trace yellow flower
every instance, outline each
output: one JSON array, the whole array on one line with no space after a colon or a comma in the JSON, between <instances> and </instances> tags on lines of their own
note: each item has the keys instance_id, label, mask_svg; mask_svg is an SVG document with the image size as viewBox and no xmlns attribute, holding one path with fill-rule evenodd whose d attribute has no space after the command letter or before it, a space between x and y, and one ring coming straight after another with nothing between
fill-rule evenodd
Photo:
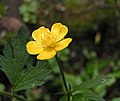
<instances>
[{"instance_id":1,"label":"yellow flower","mask_svg":"<svg viewBox=\"0 0 120 101\"><path fill-rule=\"evenodd\" d=\"M32 33L32 38L33 36L34 41L29 41L26 46L27 48L28 53L33 55L37 55L38 53L37 59L42 60L49 59L55 56L57 52L67 47L72 40L72 38L68 38L64 39L64 38L66 35L68 31L68 28L64 25L63 25L60 23L57 23L53 24L53 25L51 29L51 31L47 28L46 28L43 26L36 30Z\"/></svg>"}]
</instances>

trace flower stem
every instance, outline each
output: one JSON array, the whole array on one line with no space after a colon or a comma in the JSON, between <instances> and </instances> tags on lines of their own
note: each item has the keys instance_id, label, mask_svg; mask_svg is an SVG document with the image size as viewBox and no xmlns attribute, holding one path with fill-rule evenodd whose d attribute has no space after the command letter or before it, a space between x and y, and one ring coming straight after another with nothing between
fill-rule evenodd
<instances>
[{"instance_id":1,"label":"flower stem","mask_svg":"<svg viewBox=\"0 0 120 101\"><path fill-rule=\"evenodd\" d=\"M55 57L58 64L59 68L62 78L64 85L66 91L68 91L68 87L67 84L64 74L62 67L63 69L63 66L60 60L57 55Z\"/></svg>"},{"instance_id":2,"label":"flower stem","mask_svg":"<svg viewBox=\"0 0 120 101\"><path fill-rule=\"evenodd\" d=\"M11 93L6 92L4 91L0 91L0 94L4 96L11 97L13 101L14 101L13 98L13 94ZM15 98L21 101L27 101L27 100L15 94L14 94L14 98Z\"/></svg>"},{"instance_id":3,"label":"flower stem","mask_svg":"<svg viewBox=\"0 0 120 101\"><path fill-rule=\"evenodd\" d=\"M63 66L60 60L57 55L55 57L59 67L60 72L63 82L64 86L66 91L70 90L69 89L67 85L67 84L64 73L62 67L63 69ZM70 95L68 95L67 101L70 101Z\"/></svg>"}]
</instances>

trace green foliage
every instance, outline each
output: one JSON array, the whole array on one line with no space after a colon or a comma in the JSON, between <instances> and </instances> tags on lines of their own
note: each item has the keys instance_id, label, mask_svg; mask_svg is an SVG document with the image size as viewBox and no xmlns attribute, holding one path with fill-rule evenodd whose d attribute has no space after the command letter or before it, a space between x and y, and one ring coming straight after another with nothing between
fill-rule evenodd
<instances>
[{"instance_id":1,"label":"green foliage","mask_svg":"<svg viewBox=\"0 0 120 101\"><path fill-rule=\"evenodd\" d=\"M65 73L66 80L67 80L72 87L73 87L81 83L82 81L80 76L71 74L69 73Z\"/></svg>"},{"instance_id":2,"label":"green foliage","mask_svg":"<svg viewBox=\"0 0 120 101\"><path fill-rule=\"evenodd\" d=\"M65 93L67 94L63 96L59 101L68 101L66 100L69 93L71 96L71 100L69 101L105 101L102 97L97 95L93 92L91 91L92 89L97 87L98 86L102 85L109 81L111 78L112 77L97 77L97 78L83 82L80 84L70 89L71 90Z\"/></svg>"},{"instance_id":3,"label":"green foliage","mask_svg":"<svg viewBox=\"0 0 120 101\"><path fill-rule=\"evenodd\" d=\"M109 62L107 61L109 60L103 59L95 59L97 60L93 60L87 63L86 65L87 69L86 68L86 73L90 75L94 75L92 76L94 77L98 76L100 71L105 67L107 66Z\"/></svg>"},{"instance_id":4,"label":"green foliage","mask_svg":"<svg viewBox=\"0 0 120 101\"><path fill-rule=\"evenodd\" d=\"M35 24L37 22L37 18L36 14L38 6L37 1L33 0L35 1L29 0L24 0L24 3L20 6L19 11L23 18L23 21L26 23L30 23Z\"/></svg>"},{"instance_id":5,"label":"green foliage","mask_svg":"<svg viewBox=\"0 0 120 101\"><path fill-rule=\"evenodd\" d=\"M20 78L18 79L14 85L14 91L19 91L25 89L32 88L36 86L39 86L45 83L44 78L48 75L49 71L45 69L47 68L45 68L47 64L47 62L45 61L39 61L36 66L32 67L34 66L28 67L28 69L22 73Z\"/></svg>"},{"instance_id":6,"label":"green foliage","mask_svg":"<svg viewBox=\"0 0 120 101\"><path fill-rule=\"evenodd\" d=\"M74 90L79 90L81 91L84 90L82 91L87 90L92 88L96 88L94 87L101 85L105 83L111 79L111 77L97 77L96 79L90 80L87 81L82 83L79 85L75 87L74 86Z\"/></svg>"},{"instance_id":7,"label":"green foliage","mask_svg":"<svg viewBox=\"0 0 120 101\"><path fill-rule=\"evenodd\" d=\"M120 97L115 97L117 98L113 98L112 101L120 101Z\"/></svg>"},{"instance_id":8,"label":"green foliage","mask_svg":"<svg viewBox=\"0 0 120 101\"><path fill-rule=\"evenodd\" d=\"M117 1L113 0L105 0L106 3L111 4L113 4Z\"/></svg>"},{"instance_id":9,"label":"green foliage","mask_svg":"<svg viewBox=\"0 0 120 101\"><path fill-rule=\"evenodd\" d=\"M22 26L21 28L16 36L12 39L10 43L7 43L4 47L3 52L4 56L0 55L0 65L2 66L1 70L2 69L5 74L6 74L9 79L11 83L12 84L16 83L15 82L20 76L22 72L23 68L25 64L25 63L29 57L28 53L26 51L26 43L28 39L28 35Z\"/></svg>"},{"instance_id":10,"label":"green foliage","mask_svg":"<svg viewBox=\"0 0 120 101\"><path fill-rule=\"evenodd\" d=\"M5 88L4 84L0 83L0 91L4 91L5 89Z\"/></svg>"},{"instance_id":11,"label":"green foliage","mask_svg":"<svg viewBox=\"0 0 120 101\"><path fill-rule=\"evenodd\" d=\"M93 60L91 59L96 59L97 57L97 53L94 51L90 51L87 49L83 49L82 52L83 50L83 55L88 59Z\"/></svg>"},{"instance_id":12,"label":"green foliage","mask_svg":"<svg viewBox=\"0 0 120 101\"><path fill-rule=\"evenodd\" d=\"M104 99L90 91L86 91L83 93L79 93L73 96L73 101L106 101Z\"/></svg>"},{"instance_id":13,"label":"green foliage","mask_svg":"<svg viewBox=\"0 0 120 101\"><path fill-rule=\"evenodd\" d=\"M5 91L5 85L1 83L0 84L0 93ZM2 96L0 96L0 101L2 101Z\"/></svg>"},{"instance_id":14,"label":"green foliage","mask_svg":"<svg viewBox=\"0 0 120 101\"><path fill-rule=\"evenodd\" d=\"M64 2L65 6L69 9L75 9L77 4L77 6L80 5L81 1L80 3L80 0L74 0L68 1L70 0L64 0Z\"/></svg>"},{"instance_id":15,"label":"green foliage","mask_svg":"<svg viewBox=\"0 0 120 101\"><path fill-rule=\"evenodd\" d=\"M37 63L33 62L34 58L33 59L29 59L31 58L29 54L27 53L26 48L26 44L29 38L29 37L24 27L21 27L18 33L10 42L5 44L3 51L3 55L0 55L0 66L3 68L0 68L6 75L7 76L9 80L12 85L12 89L15 93L15 91L20 91L25 89L32 88L36 86L40 86L45 83L46 78L50 71L46 68L48 63L47 61L37 61Z\"/></svg>"},{"instance_id":16,"label":"green foliage","mask_svg":"<svg viewBox=\"0 0 120 101\"><path fill-rule=\"evenodd\" d=\"M85 0L63 0L58 2L56 0L52 0L48 1L42 0L38 2L38 0L24 0L22 5L20 6L19 11L22 16L25 23L39 24L41 25L56 22L56 21L63 22L69 27L69 32L72 33L73 37L76 37L77 41L81 34L82 37L83 35L83 40L87 38L94 37L90 34L92 33L85 35L87 30L88 31L90 30L94 31L98 31L99 29L101 36L101 40L102 42L105 36L106 39L107 34L111 32L114 33L111 30L107 29L108 33L103 33L105 29L101 30L102 27L101 24L103 25L107 23L109 26L114 26L116 21L116 11L117 7L115 7L116 0L91 0L93 1ZM94 93L104 97L107 91L107 87L112 85L116 82L119 77L120 79L120 73L119 69L120 65L120 61L109 61L109 59L103 59L104 57L104 53L99 53L99 57L97 57L97 53L94 51L88 52L90 51L84 50L83 51L84 57L82 58L82 62L74 60L72 60L77 68L77 70L69 65L68 65L67 61L69 60L69 56L70 52L68 48L67 49L62 51L59 56L63 62L65 67L64 69L66 70L66 67L70 73L66 73L65 76L71 88L70 91L74 90L75 86L77 88L75 90L79 90L78 93L72 95L73 97L71 101L86 101L93 100L98 101L102 101L104 100L100 97L95 95ZM25 49L25 45L24 41L27 41L28 36L26 37L27 39L21 38L24 36L22 33L25 31L21 31L22 36L22 37L18 36L18 39L16 38L12 40L12 43L7 43L4 47L4 51L3 49L4 56L0 56L0 64L2 67L1 69L4 71L8 78L14 88L15 91L31 88L38 85L42 85L44 82L41 75L43 75L42 73L45 73L45 76L43 76L43 79L47 75L48 71L45 67L46 67L47 63L46 61L43 62L39 61L35 63L34 57L29 57L29 56L24 49ZM52 69L53 69L54 73L48 77L51 80L53 80L53 83L49 85L52 86L58 87L61 83L61 81L56 77L56 73L58 77L59 70L57 66L57 64L54 59L51 59L49 64ZM98 75L109 75L113 78L107 82L106 85L102 85L98 86L102 81L100 78L91 80L89 79L98 77ZM101 48L98 43L95 47L93 43L89 43L91 47L99 52L99 48ZM82 43L86 42L81 47L78 43L78 47L74 46L75 50L76 50L85 46L87 42L86 40L84 41L79 41ZM0 5L0 12L2 11L1 15L4 15L4 11L5 7ZM68 98L66 94L60 101L64 101ZM115 101L119 101L119 97L112 100ZM75 73L77 72L78 71L80 71L80 75ZM19 42L19 38L24 39ZM109 55L105 51L105 56ZM46 100L43 98L45 101L49 101L47 97ZM113 39L109 42L113 43ZM77 57L75 58L79 59L82 57ZM82 67L84 63L85 67L82 68ZM36 81L35 84L31 82ZM51 92L50 90L50 94L48 93L50 97ZM38 9L38 6L40 6L40 9ZM33 98L34 100L36 100L34 96ZM71 56L75 54L72 54L71 52ZM72 66L74 65L71 62ZM92 91L91 93L91 89L92 87ZM99 58L102 57L103 55L103 58ZM43 96L47 96L47 93L46 95ZM39 79L37 77L38 75ZM36 74L33 73L35 72Z\"/></svg>"},{"instance_id":17,"label":"green foliage","mask_svg":"<svg viewBox=\"0 0 120 101\"><path fill-rule=\"evenodd\" d=\"M67 96L63 96L59 101L67 101Z\"/></svg>"},{"instance_id":18,"label":"green foliage","mask_svg":"<svg viewBox=\"0 0 120 101\"><path fill-rule=\"evenodd\" d=\"M7 10L5 5L1 3L0 4L0 16L2 16L6 14L6 10Z\"/></svg>"}]
</instances>

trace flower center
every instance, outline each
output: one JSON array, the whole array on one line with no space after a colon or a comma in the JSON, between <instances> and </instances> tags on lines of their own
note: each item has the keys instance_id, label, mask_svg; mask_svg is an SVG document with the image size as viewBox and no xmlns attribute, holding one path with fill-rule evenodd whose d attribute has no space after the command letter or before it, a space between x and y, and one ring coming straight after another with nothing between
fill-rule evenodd
<instances>
[{"instance_id":1,"label":"flower center","mask_svg":"<svg viewBox=\"0 0 120 101\"><path fill-rule=\"evenodd\" d=\"M49 49L48 48L50 49L54 47L55 43L55 39L52 33L46 33L42 34L42 44L43 48L47 49L45 48Z\"/></svg>"}]
</instances>

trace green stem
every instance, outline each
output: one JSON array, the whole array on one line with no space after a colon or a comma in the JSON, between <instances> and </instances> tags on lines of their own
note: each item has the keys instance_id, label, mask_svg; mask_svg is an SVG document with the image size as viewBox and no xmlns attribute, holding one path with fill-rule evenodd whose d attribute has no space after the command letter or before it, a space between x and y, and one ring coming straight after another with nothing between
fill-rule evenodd
<instances>
[{"instance_id":1,"label":"green stem","mask_svg":"<svg viewBox=\"0 0 120 101\"><path fill-rule=\"evenodd\" d=\"M12 101L15 101L14 92L13 88L12 91Z\"/></svg>"},{"instance_id":2,"label":"green stem","mask_svg":"<svg viewBox=\"0 0 120 101\"><path fill-rule=\"evenodd\" d=\"M67 84L64 73L62 67L63 69L63 66L60 60L57 55L55 57L59 67L60 72L63 82L64 86L66 91L70 90L69 89L67 85ZM68 95L67 101L70 101L70 95Z\"/></svg>"},{"instance_id":3,"label":"green stem","mask_svg":"<svg viewBox=\"0 0 120 101\"><path fill-rule=\"evenodd\" d=\"M4 96L11 97L13 101L14 101L13 98L13 94L11 93L9 93L4 91L0 91L0 94ZM19 97L19 96L14 94L14 99L15 98L21 101L27 101L27 100L21 97Z\"/></svg>"},{"instance_id":4,"label":"green stem","mask_svg":"<svg viewBox=\"0 0 120 101\"><path fill-rule=\"evenodd\" d=\"M64 86L66 91L68 91L68 87L67 84L64 74L62 67L63 69L63 66L60 60L57 55L55 57L58 64L59 68L62 78Z\"/></svg>"}]
</instances>

